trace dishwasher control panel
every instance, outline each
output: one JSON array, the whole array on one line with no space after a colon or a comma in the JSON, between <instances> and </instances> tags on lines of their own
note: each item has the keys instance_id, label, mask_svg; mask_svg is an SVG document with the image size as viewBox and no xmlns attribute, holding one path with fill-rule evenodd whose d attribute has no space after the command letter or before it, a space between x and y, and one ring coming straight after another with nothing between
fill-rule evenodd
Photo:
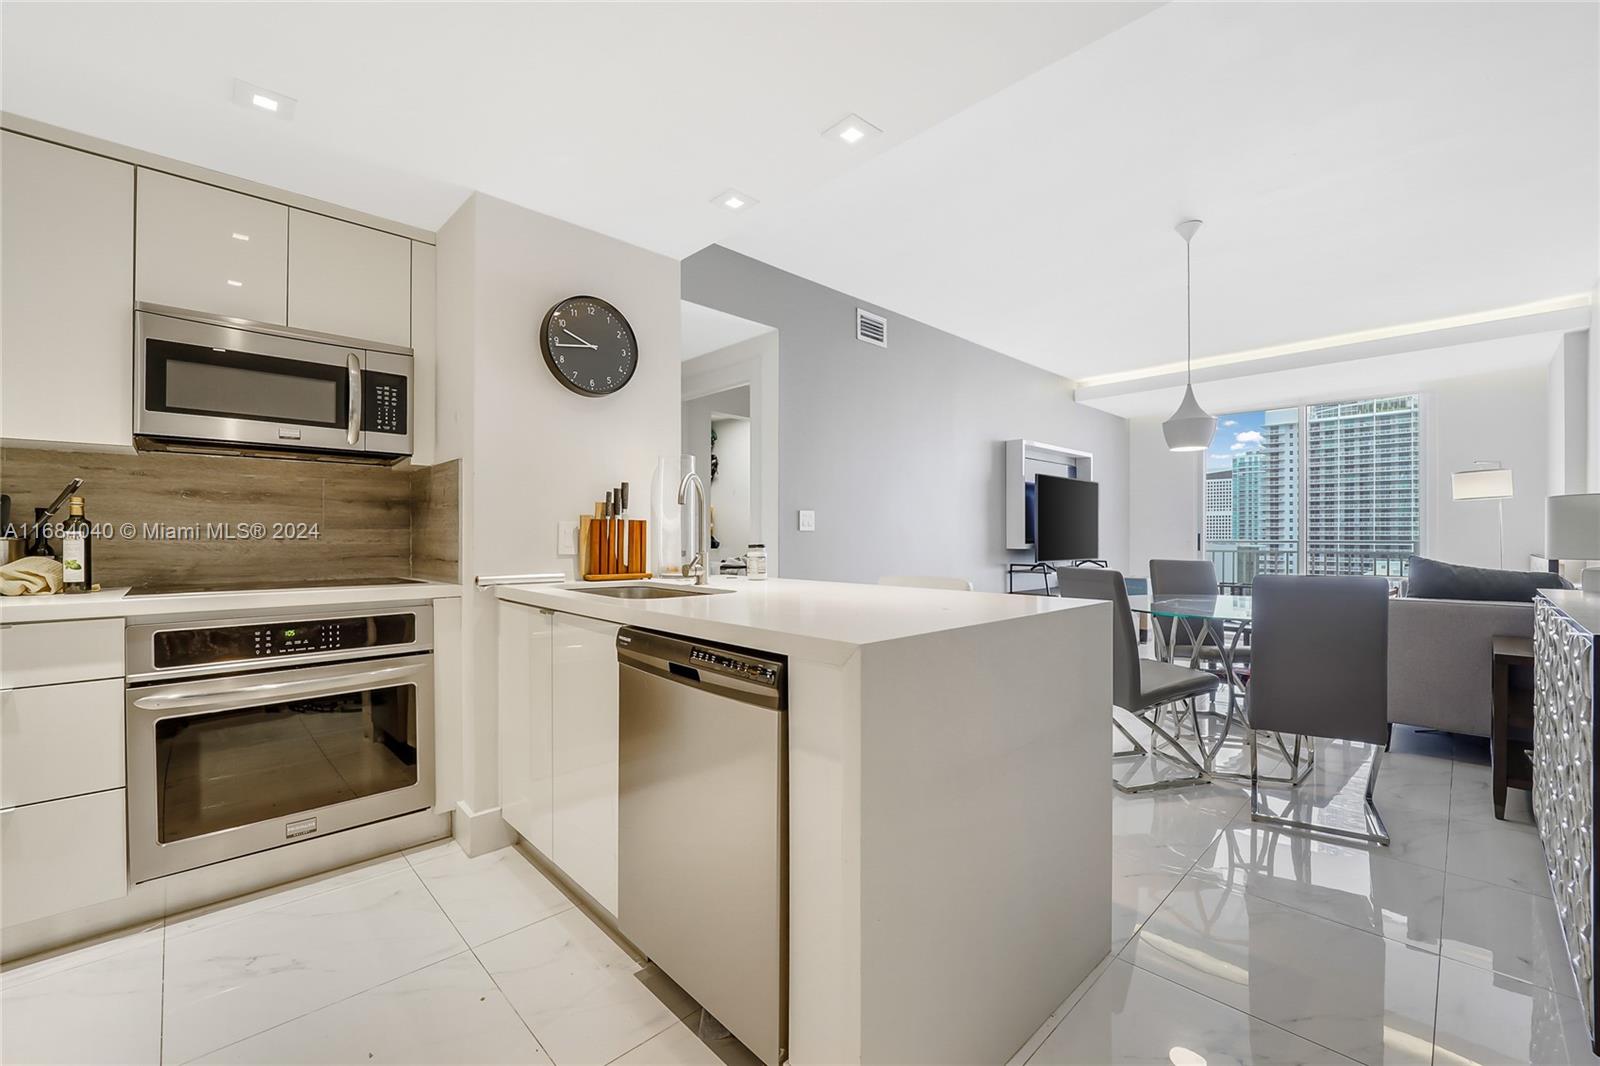
<instances>
[{"instance_id":1,"label":"dishwasher control panel","mask_svg":"<svg viewBox=\"0 0 1600 1066\"><path fill-rule=\"evenodd\" d=\"M773 684L777 677L777 669L773 666L760 661L746 658L718 649L693 646L689 655L690 662L696 666L707 667L726 673L745 677L761 683Z\"/></svg>"}]
</instances>

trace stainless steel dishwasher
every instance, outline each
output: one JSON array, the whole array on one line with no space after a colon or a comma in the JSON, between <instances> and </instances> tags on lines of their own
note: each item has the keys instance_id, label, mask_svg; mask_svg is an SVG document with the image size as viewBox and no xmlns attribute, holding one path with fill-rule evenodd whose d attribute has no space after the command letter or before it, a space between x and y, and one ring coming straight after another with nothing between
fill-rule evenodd
<instances>
[{"instance_id":1,"label":"stainless steel dishwasher","mask_svg":"<svg viewBox=\"0 0 1600 1066\"><path fill-rule=\"evenodd\" d=\"M617 636L620 684L619 926L623 933L765 1063L775 1066L786 1056L787 1016L786 662L783 658L626 627Z\"/></svg>"}]
</instances>

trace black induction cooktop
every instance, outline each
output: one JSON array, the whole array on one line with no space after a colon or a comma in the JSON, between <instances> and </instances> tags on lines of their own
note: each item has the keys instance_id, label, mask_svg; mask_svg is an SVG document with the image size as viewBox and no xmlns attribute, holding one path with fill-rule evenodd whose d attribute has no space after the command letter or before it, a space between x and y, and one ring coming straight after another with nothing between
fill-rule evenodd
<instances>
[{"instance_id":1,"label":"black induction cooktop","mask_svg":"<svg viewBox=\"0 0 1600 1066\"><path fill-rule=\"evenodd\" d=\"M311 579L286 578L282 580L259 580L234 582L167 580L134 587L128 593L128 597L157 596L196 593L276 591L345 588L364 588L407 585L424 583L422 579L403 577L344 578Z\"/></svg>"}]
</instances>

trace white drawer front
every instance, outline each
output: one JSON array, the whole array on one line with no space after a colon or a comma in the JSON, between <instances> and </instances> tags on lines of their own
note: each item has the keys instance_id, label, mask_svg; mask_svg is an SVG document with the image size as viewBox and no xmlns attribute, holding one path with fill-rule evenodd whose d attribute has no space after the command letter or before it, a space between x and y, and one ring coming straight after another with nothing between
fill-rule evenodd
<instances>
[{"instance_id":1,"label":"white drawer front","mask_svg":"<svg viewBox=\"0 0 1600 1066\"><path fill-rule=\"evenodd\" d=\"M124 675L123 621L119 619L89 620L19 624L0 626L0 688L17 688L120 677Z\"/></svg>"},{"instance_id":2,"label":"white drawer front","mask_svg":"<svg viewBox=\"0 0 1600 1066\"><path fill-rule=\"evenodd\" d=\"M8 926L126 896L125 790L116 790L0 811L0 922Z\"/></svg>"},{"instance_id":3,"label":"white drawer front","mask_svg":"<svg viewBox=\"0 0 1600 1066\"><path fill-rule=\"evenodd\" d=\"M122 787L125 783L124 740L124 684L120 678L31 688L0 690L0 807L13 807Z\"/></svg>"}]
</instances>

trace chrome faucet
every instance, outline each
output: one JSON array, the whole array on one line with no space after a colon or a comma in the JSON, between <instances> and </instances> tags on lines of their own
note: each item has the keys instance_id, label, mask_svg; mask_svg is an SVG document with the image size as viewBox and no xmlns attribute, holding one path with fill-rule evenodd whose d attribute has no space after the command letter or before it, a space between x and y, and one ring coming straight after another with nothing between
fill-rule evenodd
<instances>
[{"instance_id":1,"label":"chrome faucet","mask_svg":"<svg viewBox=\"0 0 1600 1066\"><path fill-rule=\"evenodd\" d=\"M689 488L692 483L698 495L699 507L696 517L696 553L688 568L688 572L694 576L696 585L709 585L709 553L710 547L709 524L709 504L703 483L692 470L685 475L680 484L676 502L681 506L687 504Z\"/></svg>"}]
</instances>

